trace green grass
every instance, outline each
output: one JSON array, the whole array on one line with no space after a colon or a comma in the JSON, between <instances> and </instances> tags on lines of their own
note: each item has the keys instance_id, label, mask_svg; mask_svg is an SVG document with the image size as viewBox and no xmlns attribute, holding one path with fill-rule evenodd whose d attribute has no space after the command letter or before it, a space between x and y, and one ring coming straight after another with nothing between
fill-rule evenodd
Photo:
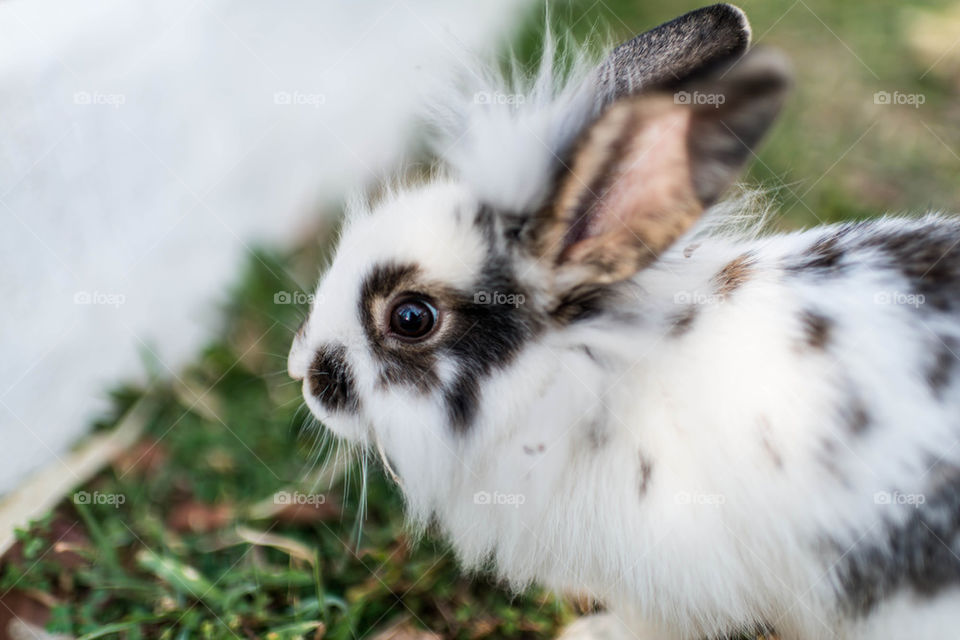
<instances>
[{"instance_id":1,"label":"green grass","mask_svg":"<svg viewBox=\"0 0 960 640\"><path fill-rule=\"evenodd\" d=\"M118 419L132 409L148 417L146 443L82 489L90 495L122 496L122 504L78 504L71 499L22 536L21 561L8 562L0 579L0 593L11 587L52 593L59 601L47 628L92 638L109 631L109 637L300 637L323 621L327 638L347 640L403 617L456 638L492 637L519 638L548 634L570 617L570 608L537 592L516 598L482 578L472 581L462 576L446 547L430 538L414 546L403 532L400 497L375 467L369 470L366 517L359 522L358 478L314 486L304 479L326 450L315 447L315 432L301 430L299 386L286 380L282 356L303 309L273 303L274 292L295 290L295 284L284 275L297 261L258 254L231 303L223 334L174 385L159 381L146 390L126 390L118 395ZM280 490L297 491L323 502L320 509L305 509L297 517L261 513ZM60 553L54 543L73 525L70 550ZM276 538L251 545L252 531L267 533ZM68 585L60 579L66 564L71 566Z\"/></svg>"},{"instance_id":2,"label":"green grass","mask_svg":"<svg viewBox=\"0 0 960 640\"><path fill-rule=\"evenodd\" d=\"M305 430L298 386L285 378L284 356L305 308L274 303L275 293L310 287L329 248L323 244L331 234L320 232L319 241L288 255L257 254L224 310L222 333L173 384L159 377L148 388L126 388L115 393L115 414L100 422L106 430L132 414L146 421L145 442L129 458L103 471L82 490L91 495L123 496L123 504L78 504L70 498L20 536L21 542L0 568L0 594L13 589L45 604L49 629L89 638L299 637L360 638L403 618L448 638L549 638L574 615L574 606L537 591L515 597L483 577L464 577L444 544L429 538L415 545L404 535L400 497L376 466L369 467L365 517L361 518L358 475L314 487L316 462L330 450L317 444L317 431ZM960 209L959 110L953 105L954 79L938 75L912 54L904 27L910 17L900 3L768 2L742 2L763 42L780 46L796 61L798 82L795 96L748 176L769 190L781 205L780 226L793 227L873 215L889 210ZM604 24L621 38L699 3L612 1L557 4L552 20L571 26L582 39ZM274 495L280 490L301 491L325 503L297 514L268 512ZM879 90L923 93L927 101L920 109L874 105L872 95ZM537 18L517 38L516 51L530 61L538 48ZM147 361L148 370L162 371L162 366Z\"/></svg>"}]
</instances>

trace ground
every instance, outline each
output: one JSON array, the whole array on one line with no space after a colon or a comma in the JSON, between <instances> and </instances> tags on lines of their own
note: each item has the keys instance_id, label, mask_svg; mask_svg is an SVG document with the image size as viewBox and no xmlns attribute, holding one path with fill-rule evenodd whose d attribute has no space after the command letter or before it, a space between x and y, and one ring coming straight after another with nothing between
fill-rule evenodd
<instances>
[{"instance_id":1,"label":"ground","mask_svg":"<svg viewBox=\"0 0 960 640\"><path fill-rule=\"evenodd\" d=\"M143 361L155 381L145 388L120 387L114 394L115 411L96 427L105 430L135 419L145 423L143 441L18 537L20 541L0 566L0 628L13 612L52 631L85 638L306 637L341 639L374 636L404 638L548 638L589 604L565 601L540 591L512 595L484 576L464 577L444 544L429 537L416 543L403 532L400 497L374 462L367 467L365 487L355 464L343 479L319 463L336 449L308 428L297 385L286 379L284 357L306 307L277 294L300 291L295 283L313 282L327 252L331 229L322 229L291 254L256 252L236 287L217 340L172 381L160 362ZM956 98L960 65L960 5L945 3L856 2L751 0L740 4L752 19L755 41L786 50L797 66L797 89L784 115L753 164L747 182L763 187L777 204L776 226L794 228L891 212L960 209L960 103ZM570 27L580 39L608 31L620 39L698 5L657 0L590 0L552 5L551 21ZM513 45L521 59L535 59L543 13L536 11Z\"/></svg>"}]
</instances>

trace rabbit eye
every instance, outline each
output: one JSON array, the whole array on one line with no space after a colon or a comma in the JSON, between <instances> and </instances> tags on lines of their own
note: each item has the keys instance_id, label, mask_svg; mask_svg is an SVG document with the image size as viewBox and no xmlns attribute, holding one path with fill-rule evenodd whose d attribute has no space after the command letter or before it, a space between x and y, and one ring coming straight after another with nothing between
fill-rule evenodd
<instances>
[{"instance_id":1,"label":"rabbit eye","mask_svg":"<svg viewBox=\"0 0 960 640\"><path fill-rule=\"evenodd\" d=\"M427 336L434 329L437 319L437 312L435 307L424 299L406 299L395 305L390 315L390 329L397 336L408 339L419 339Z\"/></svg>"}]
</instances>

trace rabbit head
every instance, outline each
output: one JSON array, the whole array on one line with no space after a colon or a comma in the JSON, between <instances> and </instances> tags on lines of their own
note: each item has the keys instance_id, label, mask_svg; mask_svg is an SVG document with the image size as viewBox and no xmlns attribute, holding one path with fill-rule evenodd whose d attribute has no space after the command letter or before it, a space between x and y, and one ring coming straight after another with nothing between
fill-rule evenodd
<instances>
[{"instance_id":1,"label":"rabbit head","mask_svg":"<svg viewBox=\"0 0 960 640\"><path fill-rule=\"evenodd\" d=\"M390 193L377 206L351 205L333 262L321 280L311 312L295 339L289 357L289 374L303 382L303 394L310 409L333 434L366 445L377 445L396 470L410 505L421 515L432 512L436 491L456 478L469 449L492 452L544 397L547 382L559 374L575 378L576 371L558 372L542 358L542 349L577 345L576 329L611 314L626 313L621 289L688 230L731 183L779 109L788 75L781 57L758 49L744 55L750 35L743 12L728 5L717 5L690 13L623 44L556 101L478 105L481 119L500 107L508 116L497 125L463 134L442 174L422 185Z\"/></svg>"}]
</instances>

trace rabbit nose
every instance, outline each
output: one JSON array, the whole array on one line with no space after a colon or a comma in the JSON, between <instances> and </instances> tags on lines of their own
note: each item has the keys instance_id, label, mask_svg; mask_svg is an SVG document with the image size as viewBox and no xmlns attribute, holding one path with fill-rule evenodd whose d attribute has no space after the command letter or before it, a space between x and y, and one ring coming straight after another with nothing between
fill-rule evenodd
<instances>
[{"instance_id":1,"label":"rabbit nose","mask_svg":"<svg viewBox=\"0 0 960 640\"><path fill-rule=\"evenodd\" d=\"M359 403L356 395L353 372L346 358L347 354L345 346L338 344L328 344L319 348L307 373L310 393L326 408L333 411L348 412L356 411Z\"/></svg>"}]
</instances>

